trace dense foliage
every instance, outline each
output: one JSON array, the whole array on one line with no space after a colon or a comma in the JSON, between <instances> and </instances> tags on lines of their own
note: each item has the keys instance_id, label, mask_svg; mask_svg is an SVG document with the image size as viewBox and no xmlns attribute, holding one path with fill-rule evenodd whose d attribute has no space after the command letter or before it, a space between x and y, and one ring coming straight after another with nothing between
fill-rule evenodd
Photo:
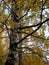
<instances>
[{"instance_id":1,"label":"dense foliage","mask_svg":"<svg viewBox=\"0 0 49 65\"><path fill-rule=\"evenodd\" d=\"M38 64L43 65L49 65L49 0L0 0L0 65L5 65L6 62L9 54L9 52L15 53L16 63L16 65L17 65L19 64L19 60L21 60L20 62L23 63L19 65L40 65ZM14 62L13 60L12 62ZM13 65L15 65L14 63Z\"/></svg>"}]
</instances>

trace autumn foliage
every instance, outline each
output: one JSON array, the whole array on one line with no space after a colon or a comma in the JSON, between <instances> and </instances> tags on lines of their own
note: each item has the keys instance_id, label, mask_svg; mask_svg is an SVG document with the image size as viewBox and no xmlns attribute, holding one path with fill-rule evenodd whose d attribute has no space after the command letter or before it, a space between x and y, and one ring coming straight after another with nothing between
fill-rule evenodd
<instances>
[{"instance_id":1,"label":"autumn foliage","mask_svg":"<svg viewBox=\"0 0 49 65\"><path fill-rule=\"evenodd\" d=\"M20 62L20 64L21 65L49 65L49 0L0 0L0 65L5 65L6 62L9 56L10 60L12 59L11 58L13 59L17 59L14 61L13 60L10 62L12 62L16 63L14 64L13 65L17 64L15 65L19 65ZM12 55L13 52L14 57L13 57L10 58L9 55L10 51ZM20 60L22 61L19 62L19 60Z\"/></svg>"}]
</instances>

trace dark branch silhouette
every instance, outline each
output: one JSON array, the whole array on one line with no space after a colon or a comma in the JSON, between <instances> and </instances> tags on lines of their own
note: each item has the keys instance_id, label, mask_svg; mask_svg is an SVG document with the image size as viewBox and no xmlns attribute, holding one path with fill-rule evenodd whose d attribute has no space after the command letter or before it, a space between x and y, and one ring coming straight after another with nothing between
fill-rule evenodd
<instances>
[{"instance_id":1,"label":"dark branch silhouette","mask_svg":"<svg viewBox=\"0 0 49 65\"><path fill-rule=\"evenodd\" d=\"M42 15L44 8L45 4L47 0L43 1L44 0L40 1L42 2L41 7L40 10L41 8L40 12L41 10L40 15L40 23L33 25L28 26L24 26L20 27L21 26L14 28L14 31L15 29L17 34L16 35L22 33L27 34L26 36L18 40L18 43L16 39L16 42L15 42L12 44L11 38L13 41L12 36L13 36L14 40L15 39L13 35L12 35L9 34L9 29L6 23L8 20L9 19L10 19L9 17L11 16L11 21L12 19L14 23L15 22L16 23L17 21L17 25L19 23L21 19L22 19L26 16L27 16L28 13L31 8L30 9L28 5L26 8L26 14L22 15L24 16L19 17L16 13L19 9L20 11L21 9L17 7L16 2L16 0L12 0L13 3L14 1L14 6L16 6L15 9L9 6L9 4L7 4L5 0L1 0L0 6L2 2L3 1L7 7L8 10L8 7L11 11L9 12L11 13L8 17L7 19L2 22L0 22L1 23L4 25L5 25L6 30L8 34L8 36L6 37L0 37L0 39L7 38L8 37L10 41L9 44L9 52L7 60L5 64L6 65L15 65L16 59L15 61L16 57L15 59L15 54L13 54L17 52L16 49L22 49L17 47L19 46L16 46L21 43L23 41L29 36L31 36L41 39L45 40L49 40L49 39L40 38L39 36L35 36L31 34L33 34L39 30L44 23L49 21L49 18L45 19L47 20L42 21L43 18L41 17L44 15ZM32 27L37 27L35 30L30 33L21 32L20 30L22 30L28 28L28 29ZM27 49L33 53L37 55L41 58L42 57L43 59L43 55L39 53L34 51L34 50L30 48L25 47L23 48ZM37 7L38 7L38 4L37 6L35 5L37 1L38 0L34 0L34 2L32 4ZM0 32L0 33L4 32L4 29ZM10 32L13 30L13 29L10 29ZM24 6L19 6L22 7ZM12 4L11 5L12 7ZM45 9L46 9L46 8L45 7ZM16 9L16 12L15 11ZM13 19L12 18L13 16ZM28 16L28 18L29 18L29 17ZM11 34L12 34L13 33L11 33ZM15 37L16 37L17 36L15 36ZM10 61L11 61L11 62L10 63ZM40 6L39 6L39 7L40 7Z\"/></svg>"},{"instance_id":2,"label":"dark branch silhouette","mask_svg":"<svg viewBox=\"0 0 49 65\"><path fill-rule=\"evenodd\" d=\"M38 28L29 34L27 35L23 38L17 42L13 44L11 44L12 48L13 46L17 47L18 44L24 40L29 36L36 32L41 26L42 25L38 26Z\"/></svg>"},{"instance_id":3,"label":"dark branch silhouette","mask_svg":"<svg viewBox=\"0 0 49 65\"><path fill-rule=\"evenodd\" d=\"M17 43L11 44L11 47L15 46L16 48L18 44L24 40L29 36L36 32L38 29L39 31L39 29L42 25L44 23L48 21L49 21L49 19L46 19L46 20L40 23L40 27L39 25L36 30L27 35L19 41Z\"/></svg>"},{"instance_id":4,"label":"dark branch silhouette","mask_svg":"<svg viewBox=\"0 0 49 65\"><path fill-rule=\"evenodd\" d=\"M49 21L49 18L46 19L46 20L37 24L28 26L26 26L20 27L15 29L17 30L18 29L22 30L28 28L35 27L45 23L45 22Z\"/></svg>"},{"instance_id":5,"label":"dark branch silhouette","mask_svg":"<svg viewBox=\"0 0 49 65\"><path fill-rule=\"evenodd\" d=\"M41 36L32 35L31 36L42 40L46 40L49 41L49 39L41 38L39 37ZM18 31L15 33L22 34L20 33L28 34L29 34L29 33Z\"/></svg>"},{"instance_id":6,"label":"dark branch silhouette","mask_svg":"<svg viewBox=\"0 0 49 65\"><path fill-rule=\"evenodd\" d=\"M36 0L34 0L33 5L38 1Z\"/></svg>"}]
</instances>

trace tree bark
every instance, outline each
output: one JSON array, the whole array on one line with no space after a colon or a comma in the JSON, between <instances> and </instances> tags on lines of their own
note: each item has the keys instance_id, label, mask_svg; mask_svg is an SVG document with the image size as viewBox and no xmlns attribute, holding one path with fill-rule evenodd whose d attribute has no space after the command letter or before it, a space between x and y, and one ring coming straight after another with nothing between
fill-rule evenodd
<instances>
[{"instance_id":1,"label":"tree bark","mask_svg":"<svg viewBox=\"0 0 49 65\"><path fill-rule=\"evenodd\" d=\"M17 37L18 33L17 35L15 28L13 31L11 28L10 32L9 36L10 34L10 38L9 49L10 49L9 52L8 57L6 61L5 65L15 65L16 61L16 52L17 52L15 47L10 45L13 44L17 42L18 38L18 35ZM15 17L17 11L16 8L14 1L11 5L11 20L13 20L13 22L16 22L15 26L16 24L16 28L19 24L17 24L17 19L16 15Z\"/></svg>"},{"instance_id":2,"label":"tree bark","mask_svg":"<svg viewBox=\"0 0 49 65\"><path fill-rule=\"evenodd\" d=\"M16 58L14 53L16 53L14 51L10 51L8 55L7 61L6 61L5 65L15 65L16 61Z\"/></svg>"},{"instance_id":3,"label":"tree bark","mask_svg":"<svg viewBox=\"0 0 49 65\"><path fill-rule=\"evenodd\" d=\"M22 58L23 60L22 55L22 48L19 50L18 57L18 65L23 65ZM22 37L22 34L19 35L19 41ZM23 47L22 46L22 41L20 45L19 43L19 47Z\"/></svg>"},{"instance_id":4,"label":"tree bark","mask_svg":"<svg viewBox=\"0 0 49 65\"><path fill-rule=\"evenodd\" d=\"M5 64L6 65L15 65L16 61L16 52L18 51L16 51L15 47L11 47L11 44L13 44L21 39L22 38L18 37L22 35L20 33L20 35L17 33L16 32L18 31L14 29L14 32L12 29L10 33L10 40L11 38L10 43L9 49L10 48L7 60ZM18 22L17 19L18 19L17 12L18 12L16 6L15 2L13 2L12 7L11 15L11 19L15 22L16 22L16 27L20 26L19 20ZM18 65L22 65L22 54L18 54L18 59L19 57L18 63L19 61ZM15 50L13 50L14 48Z\"/></svg>"},{"instance_id":5,"label":"tree bark","mask_svg":"<svg viewBox=\"0 0 49 65\"><path fill-rule=\"evenodd\" d=\"M22 65L22 54L18 54L19 61L18 65Z\"/></svg>"}]
</instances>

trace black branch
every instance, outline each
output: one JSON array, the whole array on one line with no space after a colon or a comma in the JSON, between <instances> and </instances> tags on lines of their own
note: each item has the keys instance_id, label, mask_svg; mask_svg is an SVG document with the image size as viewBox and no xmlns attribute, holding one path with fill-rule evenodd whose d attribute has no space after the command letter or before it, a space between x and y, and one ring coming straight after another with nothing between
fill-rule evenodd
<instances>
[{"instance_id":1,"label":"black branch","mask_svg":"<svg viewBox=\"0 0 49 65\"><path fill-rule=\"evenodd\" d=\"M45 22L49 21L49 18L48 18L44 21L34 25L26 26L16 28L16 31L18 29L22 30L28 28L35 27L45 23Z\"/></svg>"},{"instance_id":2,"label":"black branch","mask_svg":"<svg viewBox=\"0 0 49 65\"><path fill-rule=\"evenodd\" d=\"M18 44L24 40L29 36L36 32L38 30L39 30L43 23L47 22L48 20L49 22L49 18L44 21L40 23L38 24L40 24L37 28L37 29L32 32L31 33L27 35L23 38L17 42L13 44L11 44L11 47L17 47Z\"/></svg>"}]
</instances>

